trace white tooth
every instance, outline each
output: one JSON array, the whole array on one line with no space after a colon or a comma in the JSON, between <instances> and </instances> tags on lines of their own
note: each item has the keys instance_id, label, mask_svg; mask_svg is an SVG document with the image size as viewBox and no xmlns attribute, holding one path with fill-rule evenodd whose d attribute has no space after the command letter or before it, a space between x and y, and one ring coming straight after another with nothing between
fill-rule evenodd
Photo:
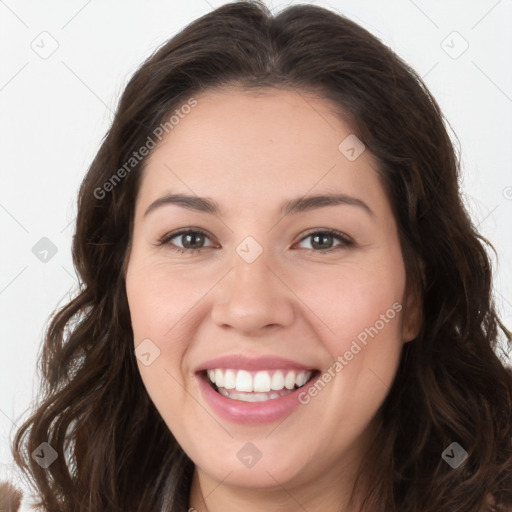
<instances>
[{"instance_id":1,"label":"white tooth","mask_svg":"<svg viewBox=\"0 0 512 512\"><path fill-rule=\"evenodd\" d=\"M300 387L304 385L309 379L311 376L312 372L310 371L306 371L304 372L300 372L297 376L295 382L296 385Z\"/></svg>"},{"instance_id":2,"label":"white tooth","mask_svg":"<svg viewBox=\"0 0 512 512\"><path fill-rule=\"evenodd\" d=\"M285 386L284 378L283 373L279 370L273 374L271 381L271 389L277 391L283 389Z\"/></svg>"},{"instance_id":3,"label":"white tooth","mask_svg":"<svg viewBox=\"0 0 512 512\"><path fill-rule=\"evenodd\" d=\"M288 372L285 379L285 387L290 390L294 388L295 384L295 372L293 371L288 371Z\"/></svg>"},{"instance_id":4,"label":"white tooth","mask_svg":"<svg viewBox=\"0 0 512 512\"><path fill-rule=\"evenodd\" d=\"M256 392L269 392L271 388L271 379L269 373L266 371L260 371L255 374L253 384L253 390Z\"/></svg>"},{"instance_id":5,"label":"white tooth","mask_svg":"<svg viewBox=\"0 0 512 512\"><path fill-rule=\"evenodd\" d=\"M223 395L224 396L229 398L229 394L227 390L223 388L219 388L219 393Z\"/></svg>"},{"instance_id":6,"label":"white tooth","mask_svg":"<svg viewBox=\"0 0 512 512\"><path fill-rule=\"evenodd\" d=\"M253 385L252 378L251 374L247 371L243 370L239 370L236 377L236 390L238 391L253 392Z\"/></svg>"},{"instance_id":7,"label":"white tooth","mask_svg":"<svg viewBox=\"0 0 512 512\"><path fill-rule=\"evenodd\" d=\"M215 372L215 382L218 387L223 387L224 384L223 373L221 369L216 369Z\"/></svg>"},{"instance_id":8,"label":"white tooth","mask_svg":"<svg viewBox=\"0 0 512 512\"><path fill-rule=\"evenodd\" d=\"M244 392L261 393L267 393L271 391L292 390L297 386L301 388L310 378L313 372L309 371L302 371L298 372L291 370L282 372L281 370L274 371L271 378L269 371L257 371L253 378L249 371L244 370L228 369L210 369L206 371L209 379L220 388Z\"/></svg>"},{"instance_id":9,"label":"white tooth","mask_svg":"<svg viewBox=\"0 0 512 512\"><path fill-rule=\"evenodd\" d=\"M280 392L265 393L261 393L255 392L251 393L234 391L233 390L229 391L224 388L219 388L219 393L228 398L232 400L238 401L251 402L266 401L282 397L283 396L292 392L293 391L288 390L284 390Z\"/></svg>"},{"instance_id":10,"label":"white tooth","mask_svg":"<svg viewBox=\"0 0 512 512\"><path fill-rule=\"evenodd\" d=\"M234 370L228 369L224 374L224 378L223 387L226 389L235 389L236 375Z\"/></svg>"},{"instance_id":11,"label":"white tooth","mask_svg":"<svg viewBox=\"0 0 512 512\"><path fill-rule=\"evenodd\" d=\"M253 394L247 395L238 395L236 399L247 402L253 402L264 401L268 400L268 398L266 394L254 393Z\"/></svg>"}]
</instances>

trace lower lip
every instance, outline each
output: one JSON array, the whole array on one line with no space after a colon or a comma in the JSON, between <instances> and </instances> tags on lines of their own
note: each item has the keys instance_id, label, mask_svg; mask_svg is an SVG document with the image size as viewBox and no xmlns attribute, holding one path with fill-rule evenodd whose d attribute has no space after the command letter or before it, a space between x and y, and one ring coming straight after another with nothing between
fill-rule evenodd
<instances>
[{"instance_id":1,"label":"lower lip","mask_svg":"<svg viewBox=\"0 0 512 512\"><path fill-rule=\"evenodd\" d=\"M314 385L319 375L314 376L307 384L284 396L278 398L257 402L248 402L227 398L213 389L210 384L202 374L197 374L201 390L206 400L216 414L227 420L241 424L262 424L271 423L282 419L288 416L297 406L302 405L298 398L301 393L307 392L308 388Z\"/></svg>"}]
</instances>

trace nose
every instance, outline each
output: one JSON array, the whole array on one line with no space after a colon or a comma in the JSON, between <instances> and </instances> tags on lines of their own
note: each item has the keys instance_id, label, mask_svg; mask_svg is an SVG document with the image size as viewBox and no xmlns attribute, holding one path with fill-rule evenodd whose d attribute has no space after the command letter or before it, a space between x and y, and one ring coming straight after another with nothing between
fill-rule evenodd
<instances>
[{"instance_id":1,"label":"nose","mask_svg":"<svg viewBox=\"0 0 512 512\"><path fill-rule=\"evenodd\" d=\"M294 295L291 289L275 268L267 264L264 252L253 263L248 263L237 255L233 261L233 267L226 277L216 287L214 303L212 307L212 320L219 326L225 329L231 328L246 336L257 336L266 334L271 330L286 327L293 323L294 317Z\"/></svg>"}]
</instances>

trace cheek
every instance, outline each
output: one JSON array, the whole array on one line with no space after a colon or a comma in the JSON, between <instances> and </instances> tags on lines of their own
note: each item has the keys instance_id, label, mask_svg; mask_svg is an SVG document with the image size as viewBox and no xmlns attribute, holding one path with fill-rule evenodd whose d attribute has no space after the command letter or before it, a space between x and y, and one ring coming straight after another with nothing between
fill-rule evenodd
<instances>
[{"instance_id":1,"label":"cheek","mask_svg":"<svg viewBox=\"0 0 512 512\"><path fill-rule=\"evenodd\" d=\"M187 375L191 368L187 356L198 326L204 318L201 306L205 297L218 280L218 272L194 272L184 269L172 268L168 263L156 262L149 256L139 257L136 252L127 269L126 286L136 353L144 343L159 354L148 367L138 361L138 365L141 376L149 395L164 418L170 418L169 410L185 407Z\"/></svg>"},{"instance_id":2,"label":"cheek","mask_svg":"<svg viewBox=\"0 0 512 512\"><path fill-rule=\"evenodd\" d=\"M161 264L154 264L149 260L139 262L135 260L128 267L126 278L126 288L134 338L134 349L136 353L150 352L151 356L150 364L146 365L141 357L137 356L140 374L145 387L152 401L171 431L178 427L177 416L171 411L182 410L186 404L186 393L183 392L184 386L183 364L191 338L187 336L184 327L190 307L198 300L198 292L194 290Z\"/></svg>"},{"instance_id":3,"label":"cheek","mask_svg":"<svg viewBox=\"0 0 512 512\"><path fill-rule=\"evenodd\" d=\"M366 266L348 265L337 268L323 268L314 273L302 272L294 277L292 286L304 304L316 317L315 323L324 334L324 342L337 353L346 348L346 343L359 336L362 342L370 329L374 333L374 327L383 332L383 337L400 338L401 313L405 282L405 271L403 267L390 261L384 269L384 264L377 266Z\"/></svg>"},{"instance_id":4,"label":"cheek","mask_svg":"<svg viewBox=\"0 0 512 512\"><path fill-rule=\"evenodd\" d=\"M396 373L403 344L402 333L403 298L405 282L405 269L391 259L386 269L383 265L359 267L351 265L323 276L317 275L308 277L304 273L296 283L298 294L315 316L310 315L324 347L330 355L332 363L323 373L324 381L334 401L336 396L355 413L351 418L357 418L363 423L370 418L387 394ZM304 397L304 402L308 401L310 397Z\"/></svg>"},{"instance_id":5,"label":"cheek","mask_svg":"<svg viewBox=\"0 0 512 512\"><path fill-rule=\"evenodd\" d=\"M181 372L182 362L187 350L188 337L179 335L181 325L180 321L185 318L194 294L187 286L178 279L171 279L165 276L162 265L156 265L146 261L139 262L135 258L128 267L126 278L126 288L134 340L134 349L137 356L139 370L144 383L157 408L166 404L170 404L181 396L179 392L183 379ZM144 353L150 353L148 365L141 355ZM172 336L172 343L166 342Z\"/></svg>"},{"instance_id":6,"label":"cheek","mask_svg":"<svg viewBox=\"0 0 512 512\"><path fill-rule=\"evenodd\" d=\"M134 265L128 268L126 280L126 287L135 342L140 343L141 339L150 338L162 341L171 334L180 330L179 325L186 317L192 306L202 298L208 289L208 282L189 279L177 270L170 271L169 267L164 264L149 264Z\"/></svg>"},{"instance_id":7,"label":"cheek","mask_svg":"<svg viewBox=\"0 0 512 512\"><path fill-rule=\"evenodd\" d=\"M347 430L354 433L360 432L372 419L388 394L397 371L403 346L401 329L403 305L403 289L400 276L396 276L398 283L390 279L375 282L373 278L366 280L354 275L354 281L345 280L345 292L338 293L336 312L332 310L331 321L337 334L325 338L324 344L332 357L333 363L323 375L333 402L340 404L339 408L334 408L326 413L326 421L335 424L343 423Z\"/></svg>"}]
</instances>

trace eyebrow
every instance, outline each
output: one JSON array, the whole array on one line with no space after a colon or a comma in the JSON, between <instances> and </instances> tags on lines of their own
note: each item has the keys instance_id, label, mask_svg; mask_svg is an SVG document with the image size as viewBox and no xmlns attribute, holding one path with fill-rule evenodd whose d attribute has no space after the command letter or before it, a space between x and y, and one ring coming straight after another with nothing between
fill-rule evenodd
<instances>
[{"instance_id":1,"label":"eyebrow","mask_svg":"<svg viewBox=\"0 0 512 512\"><path fill-rule=\"evenodd\" d=\"M280 212L282 216L301 213L325 207L344 205L359 207L372 217L376 217L374 213L368 205L363 200L341 193L334 194L325 194L306 197L302 197L286 201L281 205ZM168 194L156 200L148 206L144 214L145 217L152 211L162 206L172 204L194 211L216 215L222 215L222 210L218 204L212 199L182 194Z\"/></svg>"}]
</instances>

